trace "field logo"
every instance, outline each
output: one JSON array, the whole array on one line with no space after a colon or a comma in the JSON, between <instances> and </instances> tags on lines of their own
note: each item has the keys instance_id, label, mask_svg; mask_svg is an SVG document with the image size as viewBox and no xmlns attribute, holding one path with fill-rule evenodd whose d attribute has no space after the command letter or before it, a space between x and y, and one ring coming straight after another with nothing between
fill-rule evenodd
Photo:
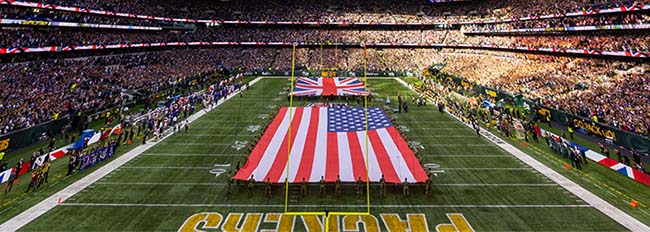
<instances>
[{"instance_id":1,"label":"field logo","mask_svg":"<svg viewBox=\"0 0 650 232\"><path fill-rule=\"evenodd\" d=\"M247 127L246 130L250 132L254 132L258 131L261 127L260 125L251 125Z\"/></svg>"},{"instance_id":2,"label":"field logo","mask_svg":"<svg viewBox=\"0 0 650 232\"><path fill-rule=\"evenodd\" d=\"M10 138L5 138L7 139L0 140L0 151L2 151L6 150L9 146Z\"/></svg>"},{"instance_id":3,"label":"field logo","mask_svg":"<svg viewBox=\"0 0 650 232\"><path fill-rule=\"evenodd\" d=\"M222 174L225 173L230 166L230 164L215 164L211 170L208 172L215 175L215 177L217 177Z\"/></svg>"},{"instance_id":4,"label":"field logo","mask_svg":"<svg viewBox=\"0 0 650 232\"><path fill-rule=\"evenodd\" d=\"M248 143L247 141L235 141L231 147L232 148L233 148L239 151L240 150L246 147Z\"/></svg>"},{"instance_id":5,"label":"field logo","mask_svg":"<svg viewBox=\"0 0 650 232\"><path fill-rule=\"evenodd\" d=\"M324 220L322 216L310 215L305 215L297 216L278 213L229 213L225 219L222 214L215 212L201 212L190 216L181 226L178 231L183 232L206 231L262 231L266 232L275 231L294 231L294 229L303 230L310 232L324 232ZM425 214L406 214L404 218L398 214L392 213L379 214L379 218L372 215L364 215L330 216L329 221L329 227L330 231L365 231L369 232L390 231L409 231L413 232L426 231L431 231L428 224ZM473 232L474 230L463 215L459 213L448 213L446 215L450 223L443 223L435 226L435 231L440 232ZM259 229L264 222L263 228L274 227L271 229Z\"/></svg>"},{"instance_id":6,"label":"field logo","mask_svg":"<svg viewBox=\"0 0 650 232\"><path fill-rule=\"evenodd\" d=\"M429 163L423 165L427 170L429 173L435 175L433 176L438 176L438 174L443 173L445 173L445 171L443 170L439 164Z\"/></svg>"}]
</instances>

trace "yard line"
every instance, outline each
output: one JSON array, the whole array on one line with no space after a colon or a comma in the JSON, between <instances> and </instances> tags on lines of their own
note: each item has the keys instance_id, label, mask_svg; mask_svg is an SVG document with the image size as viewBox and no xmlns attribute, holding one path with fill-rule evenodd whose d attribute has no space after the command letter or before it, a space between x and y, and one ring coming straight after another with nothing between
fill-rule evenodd
<instances>
[{"instance_id":1,"label":"yard line","mask_svg":"<svg viewBox=\"0 0 650 232\"><path fill-rule=\"evenodd\" d=\"M454 130L463 131L467 131L466 128L462 127L407 127L410 129L416 129L433 130Z\"/></svg>"},{"instance_id":2,"label":"yard line","mask_svg":"<svg viewBox=\"0 0 650 232\"><path fill-rule=\"evenodd\" d=\"M497 183L447 183L445 184L433 184L433 186L450 187L555 187L559 185L552 183L505 183L501 184ZM225 186L227 183L207 182L194 183L190 182L95 182L96 185L135 185L168 186L173 186L177 185L186 186Z\"/></svg>"},{"instance_id":3,"label":"yard line","mask_svg":"<svg viewBox=\"0 0 650 232\"><path fill-rule=\"evenodd\" d=\"M192 156L199 156L218 157L226 157L241 156L245 154L223 153L225 154L210 154L190 153L146 153L141 155L142 156L175 156L179 157Z\"/></svg>"},{"instance_id":4,"label":"yard line","mask_svg":"<svg viewBox=\"0 0 650 232\"><path fill-rule=\"evenodd\" d=\"M285 205L278 204L270 205L248 204L173 204L151 203L71 203L63 202L61 206L86 206L109 207L215 207L238 208L284 208ZM504 204L494 205L456 205L450 204L448 205L371 205L372 208L592 208L593 206L585 204L550 205L508 205ZM336 208L363 208L368 206L366 205L355 205L347 204L345 205L291 205L291 207L302 208L321 208L325 207Z\"/></svg>"},{"instance_id":5,"label":"yard line","mask_svg":"<svg viewBox=\"0 0 650 232\"><path fill-rule=\"evenodd\" d=\"M434 186L453 187L549 187L553 187L558 186L558 185L554 183L550 184L543 183L535 184L516 183L508 184L509 183L499 184L483 183L469 184L457 183L459 184L450 183L448 184L433 184Z\"/></svg>"},{"instance_id":6,"label":"yard line","mask_svg":"<svg viewBox=\"0 0 650 232\"><path fill-rule=\"evenodd\" d=\"M447 155L427 154L421 154L421 156L428 157L434 157L447 158L513 158L513 156L507 155Z\"/></svg>"},{"instance_id":7,"label":"yard line","mask_svg":"<svg viewBox=\"0 0 650 232\"><path fill-rule=\"evenodd\" d=\"M442 170L464 170L483 171L499 171L503 170L512 171L517 171L521 170L530 171L534 170L531 168L525 168L526 167L522 168L439 168Z\"/></svg>"},{"instance_id":8,"label":"yard line","mask_svg":"<svg viewBox=\"0 0 650 232\"><path fill-rule=\"evenodd\" d=\"M121 168L128 169L203 169L201 170L211 169L215 167L195 167L189 166L185 167L181 166L124 166Z\"/></svg>"},{"instance_id":9,"label":"yard line","mask_svg":"<svg viewBox=\"0 0 650 232\"><path fill-rule=\"evenodd\" d=\"M164 186L174 186L178 185L187 186L201 186L199 185L208 186L224 186L227 184L225 183L215 183L207 182L199 183L179 182L173 183L175 182L97 182L94 184L99 185L143 185Z\"/></svg>"},{"instance_id":10,"label":"yard line","mask_svg":"<svg viewBox=\"0 0 650 232\"><path fill-rule=\"evenodd\" d=\"M43 200L37 204L24 211L18 215L6 221L0 225L0 231L16 231L52 209L56 206L55 202L59 200L64 201L83 190L118 168L162 141L173 134L171 133L157 141L149 140L146 144L140 145L120 156L115 158L110 162L82 178L76 181L60 191ZM187 121L192 122L207 114L205 110L201 110L190 116ZM214 109L221 105L229 99L237 95L237 92L235 92L223 101L219 101L213 109ZM259 77L250 82L250 87L263 78Z\"/></svg>"},{"instance_id":11,"label":"yard line","mask_svg":"<svg viewBox=\"0 0 650 232\"><path fill-rule=\"evenodd\" d=\"M187 146L229 146L234 144L232 143L202 143L198 142L194 143L182 142L165 142L161 144L164 145L168 145Z\"/></svg>"},{"instance_id":12,"label":"yard line","mask_svg":"<svg viewBox=\"0 0 650 232\"><path fill-rule=\"evenodd\" d=\"M449 147L495 147L495 145L493 144L421 144L424 146L432 146Z\"/></svg>"},{"instance_id":13,"label":"yard line","mask_svg":"<svg viewBox=\"0 0 650 232\"><path fill-rule=\"evenodd\" d=\"M249 134L216 134L204 133L197 133L179 134L181 133L174 135L177 137L249 137L253 136Z\"/></svg>"},{"instance_id":14,"label":"yard line","mask_svg":"<svg viewBox=\"0 0 650 232\"><path fill-rule=\"evenodd\" d=\"M477 136L475 135L418 135L415 137L420 138L477 138Z\"/></svg>"}]
</instances>

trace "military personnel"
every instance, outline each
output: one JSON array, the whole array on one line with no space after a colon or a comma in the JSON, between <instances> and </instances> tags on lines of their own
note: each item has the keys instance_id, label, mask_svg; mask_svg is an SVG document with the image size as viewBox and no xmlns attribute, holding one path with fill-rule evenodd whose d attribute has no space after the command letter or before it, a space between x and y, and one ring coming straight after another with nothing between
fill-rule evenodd
<instances>
[{"instance_id":1,"label":"military personnel","mask_svg":"<svg viewBox=\"0 0 650 232\"><path fill-rule=\"evenodd\" d=\"M252 195L252 193L255 181L253 177L253 176L252 174L249 180L248 187L248 196L251 197Z\"/></svg>"},{"instance_id":2,"label":"military personnel","mask_svg":"<svg viewBox=\"0 0 650 232\"><path fill-rule=\"evenodd\" d=\"M226 185L227 189L227 194L231 194L232 182L232 171L231 172L229 169L228 174Z\"/></svg>"},{"instance_id":3,"label":"military personnel","mask_svg":"<svg viewBox=\"0 0 650 232\"><path fill-rule=\"evenodd\" d=\"M431 187L431 181L432 183L431 176L428 176L427 180L425 182L425 195L428 196L429 196L430 191Z\"/></svg>"},{"instance_id":4,"label":"military personnel","mask_svg":"<svg viewBox=\"0 0 650 232\"><path fill-rule=\"evenodd\" d=\"M267 178L265 189L265 195L269 198L271 198L271 188L272 184L271 183L270 178Z\"/></svg>"},{"instance_id":5,"label":"military personnel","mask_svg":"<svg viewBox=\"0 0 650 232\"><path fill-rule=\"evenodd\" d=\"M323 176L321 176L320 183L320 189L319 193L321 196L325 194L326 190L325 185L326 183Z\"/></svg>"},{"instance_id":6,"label":"military personnel","mask_svg":"<svg viewBox=\"0 0 650 232\"><path fill-rule=\"evenodd\" d=\"M405 196L410 195L409 188L409 184L407 179L406 177L403 183L403 195Z\"/></svg>"},{"instance_id":7,"label":"military personnel","mask_svg":"<svg viewBox=\"0 0 650 232\"><path fill-rule=\"evenodd\" d=\"M386 184L384 175L382 173L382 176L380 180L380 196L385 196L386 192Z\"/></svg>"},{"instance_id":8,"label":"military personnel","mask_svg":"<svg viewBox=\"0 0 650 232\"><path fill-rule=\"evenodd\" d=\"M361 178L361 176L359 176L357 182L356 181L357 193L358 195L362 195L363 191L362 185L363 187L363 182Z\"/></svg>"},{"instance_id":9,"label":"military personnel","mask_svg":"<svg viewBox=\"0 0 650 232\"><path fill-rule=\"evenodd\" d=\"M338 174L337 177L335 184L335 192L336 196L340 196L341 190L341 182L340 177Z\"/></svg>"},{"instance_id":10,"label":"military personnel","mask_svg":"<svg viewBox=\"0 0 650 232\"><path fill-rule=\"evenodd\" d=\"M301 183L301 196L305 196L306 198L307 194L307 183L304 177L303 176Z\"/></svg>"}]
</instances>

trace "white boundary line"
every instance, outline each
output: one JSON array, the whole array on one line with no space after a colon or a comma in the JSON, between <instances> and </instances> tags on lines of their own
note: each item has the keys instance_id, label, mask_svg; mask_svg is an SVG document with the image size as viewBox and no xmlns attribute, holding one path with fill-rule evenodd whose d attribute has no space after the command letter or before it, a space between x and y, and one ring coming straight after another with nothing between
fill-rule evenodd
<instances>
[{"instance_id":1,"label":"white boundary line","mask_svg":"<svg viewBox=\"0 0 650 232\"><path fill-rule=\"evenodd\" d=\"M601 212L631 231L641 231L646 232L650 231L650 227L644 224L638 220L587 190L581 186L538 161L527 154L496 136L490 132L483 129L479 131L481 135L504 150L511 154L539 172L551 180L563 187ZM393 78L398 82L415 92L406 82L398 78ZM446 113L461 123L471 128L471 126L464 123L455 116L447 112Z\"/></svg>"},{"instance_id":2,"label":"white boundary line","mask_svg":"<svg viewBox=\"0 0 650 232\"><path fill-rule=\"evenodd\" d=\"M116 207L217 207L240 208L259 208L257 209L273 207L274 208L282 208L286 205L270 205L248 204L160 204L150 203L152 204L144 203L62 203L63 206L93 206ZM583 204L576 204L572 205L371 205L372 208L591 208L591 205ZM295 208L321 208L325 207L338 208L364 208L368 205L300 205Z\"/></svg>"},{"instance_id":3,"label":"white boundary line","mask_svg":"<svg viewBox=\"0 0 650 232\"><path fill-rule=\"evenodd\" d=\"M141 145L120 156L98 169L68 186L62 190L56 193L0 225L0 231L16 231L52 209L57 205L58 198L64 201L96 182L105 176L144 152L174 134L170 133L157 141L149 140L147 144ZM199 111L188 117L188 121L192 122L207 114L205 109ZM216 106L206 111L209 112L224 103L231 98L237 96L238 91L231 95L222 101L218 102ZM259 77L250 82L250 87L263 78Z\"/></svg>"}]
</instances>

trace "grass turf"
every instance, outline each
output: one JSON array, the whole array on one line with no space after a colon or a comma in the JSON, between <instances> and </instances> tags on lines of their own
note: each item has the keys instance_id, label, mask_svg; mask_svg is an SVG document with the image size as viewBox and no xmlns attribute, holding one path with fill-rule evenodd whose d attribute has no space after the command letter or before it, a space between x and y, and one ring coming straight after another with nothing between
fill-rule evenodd
<instances>
[{"instance_id":1,"label":"grass turf","mask_svg":"<svg viewBox=\"0 0 650 232\"><path fill-rule=\"evenodd\" d=\"M226 174L217 176L208 172L214 164L229 164L233 166L246 155L245 149L238 150L229 146L236 141L248 141L257 133L245 130L250 125L262 125L268 121L257 116L275 111L269 105L287 105L286 95L283 91L288 87L286 79L264 79L244 94L244 98L235 97L191 125L190 134L173 136L143 154L26 226L24 231L45 230L51 231L70 230L123 230L164 231L177 230L189 216L199 212L218 212L225 216L235 212L283 212L284 186L274 186L271 199L264 198L262 186L256 186L252 197L248 197L244 184L233 187L233 194L225 195ZM408 127L407 140L414 140L423 144L423 162L440 164L445 173L433 179L432 196L425 196L423 186L411 186L411 195L403 197L399 186L390 186L386 197L379 197L376 186L371 187L371 213L378 217L383 213L396 213L402 216L408 213L424 213L430 230L440 223L449 223L445 213L462 213L474 229L494 231L571 231L588 230L615 231L624 229L618 224L486 140L475 136L473 131L462 126L446 115L439 113L433 106L417 107L411 104L409 113L396 114L398 125ZM351 186L344 186L342 197L334 197L331 185L327 196L319 197L317 187L313 186L306 198L297 197L294 186L290 190L290 209L314 211L324 209L354 211L365 210L365 197L355 195ZM396 95L397 91L408 94L414 94L393 80L370 80L369 84L380 101L372 104L381 104L387 95ZM261 223L259 229L275 229L274 223ZM296 219L294 230L305 231L300 219ZM379 223L380 228L385 231L385 225ZM398 100L393 96L391 100L394 104ZM296 105L307 104L306 99ZM106 205L89 205L91 202ZM485 207L502 205L505 207Z\"/></svg>"}]
</instances>

